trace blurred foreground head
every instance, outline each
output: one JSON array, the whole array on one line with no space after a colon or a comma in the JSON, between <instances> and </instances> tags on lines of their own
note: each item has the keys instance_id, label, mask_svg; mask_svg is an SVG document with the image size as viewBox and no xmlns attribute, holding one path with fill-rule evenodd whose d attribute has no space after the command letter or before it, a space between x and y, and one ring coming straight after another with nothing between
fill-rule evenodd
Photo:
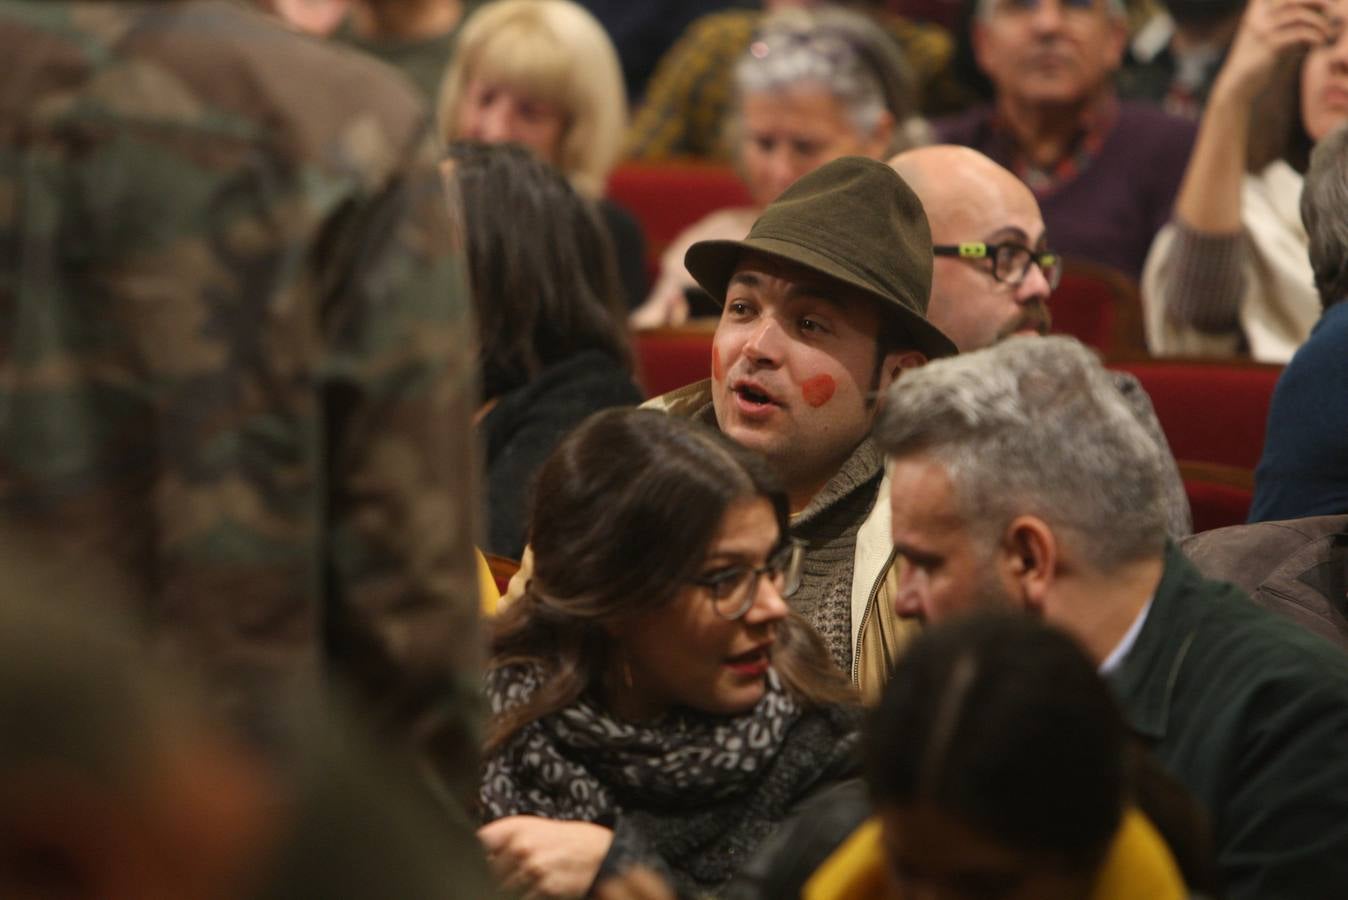
<instances>
[{"instance_id":1,"label":"blurred foreground head","mask_svg":"<svg viewBox=\"0 0 1348 900\"><path fill-rule=\"evenodd\" d=\"M967 618L930 629L903 656L872 722L867 771L876 805L884 821L887 852L904 890L929 890L932 896L957 896L947 888L984 883L1035 889L1009 891L1007 896L1068 897L1090 883L1119 824L1126 800L1126 727L1117 706L1089 658L1071 638L1028 617L998 614Z\"/></svg>"},{"instance_id":2,"label":"blurred foreground head","mask_svg":"<svg viewBox=\"0 0 1348 900\"><path fill-rule=\"evenodd\" d=\"M132 623L108 613L119 585L88 568L42 571L25 561L21 541L0 533L0 719L0 896L10 900L204 900L451 896L447 885L469 881L471 896L487 896L471 828L447 820L354 730L298 708L292 718L297 724L283 756L264 758L210 718L188 678L151 666Z\"/></svg>"}]
</instances>

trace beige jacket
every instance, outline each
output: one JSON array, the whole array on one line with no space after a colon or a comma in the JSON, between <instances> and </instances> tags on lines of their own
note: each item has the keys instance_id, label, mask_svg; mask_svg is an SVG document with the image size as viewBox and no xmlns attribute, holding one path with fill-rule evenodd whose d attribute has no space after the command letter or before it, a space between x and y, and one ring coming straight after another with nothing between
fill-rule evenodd
<instances>
[{"instance_id":1,"label":"beige jacket","mask_svg":"<svg viewBox=\"0 0 1348 900\"><path fill-rule=\"evenodd\" d=\"M878 488L876 503L858 533L853 572L852 603L853 658L852 679L866 705L875 705L901 652L921 628L915 620L899 618L895 610L898 561L892 542L889 475L887 470Z\"/></svg>"}]
</instances>

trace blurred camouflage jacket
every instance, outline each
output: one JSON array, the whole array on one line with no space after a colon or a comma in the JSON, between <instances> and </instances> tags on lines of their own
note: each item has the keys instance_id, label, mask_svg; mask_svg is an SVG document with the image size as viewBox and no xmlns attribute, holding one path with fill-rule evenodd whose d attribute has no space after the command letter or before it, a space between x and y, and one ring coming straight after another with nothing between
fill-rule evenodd
<instances>
[{"instance_id":1,"label":"blurred camouflage jacket","mask_svg":"<svg viewBox=\"0 0 1348 900\"><path fill-rule=\"evenodd\" d=\"M285 697L334 684L366 701L379 724L433 745L443 770L473 781L472 760L460 758L475 738L477 669L476 583L471 550L476 502L468 422L476 399L461 257L420 102L402 81L359 55L288 31L249 7L222 1L149 3L0 0L0 411L0 529L13 528L49 562L113 572L107 594L132 608L152 647L199 673L230 717L263 738L281 722Z\"/></svg>"}]
</instances>

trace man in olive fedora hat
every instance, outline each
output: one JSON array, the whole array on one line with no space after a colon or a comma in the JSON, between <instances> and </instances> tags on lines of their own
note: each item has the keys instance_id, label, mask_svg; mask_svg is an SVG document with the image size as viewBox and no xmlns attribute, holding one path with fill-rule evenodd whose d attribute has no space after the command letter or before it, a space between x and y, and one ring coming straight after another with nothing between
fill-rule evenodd
<instances>
[{"instance_id":1,"label":"man in olive fedora hat","mask_svg":"<svg viewBox=\"0 0 1348 900\"><path fill-rule=\"evenodd\" d=\"M876 160L844 156L803 177L767 207L743 241L704 241L690 247L685 261L694 278L724 307L713 341L711 378L650 401L654 407L707 422L742 444L762 453L777 470L792 504L792 535L807 542L804 579L790 603L822 634L837 661L867 698L877 697L906 628L894 615L884 585L892 564L887 503L881 502L882 456L868 437L878 398L904 370L956 352L954 344L925 318L932 269L931 239L920 200L893 170Z\"/></svg>"}]
</instances>

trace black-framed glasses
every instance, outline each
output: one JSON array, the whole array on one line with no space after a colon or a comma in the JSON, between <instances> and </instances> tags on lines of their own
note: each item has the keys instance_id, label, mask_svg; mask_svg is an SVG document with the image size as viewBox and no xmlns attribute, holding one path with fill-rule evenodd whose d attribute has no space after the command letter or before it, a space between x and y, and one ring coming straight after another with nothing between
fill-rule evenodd
<instances>
[{"instance_id":1,"label":"black-framed glasses","mask_svg":"<svg viewBox=\"0 0 1348 900\"><path fill-rule=\"evenodd\" d=\"M757 593L758 581L761 576L767 575L783 597L790 597L800 586L803 564L805 543L797 539L787 539L769 558L763 567L753 567L741 565L725 567L691 579L691 583L706 589L710 595L716 613L728 621L740 618L753 606Z\"/></svg>"},{"instance_id":2,"label":"black-framed glasses","mask_svg":"<svg viewBox=\"0 0 1348 900\"><path fill-rule=\"evenodd\" d=\"M1061 281L1062 271L1062 257L1050 250L1037 251L1016 243L987 244L982 242L964 242L958 244L933 246L933 255L973 259L991 259L993 277L997 280L1012 286L1019 285L1028 276L1031 265L1038 265L1051 289L1055 290Z\"/></svg>"}]
</instances>

